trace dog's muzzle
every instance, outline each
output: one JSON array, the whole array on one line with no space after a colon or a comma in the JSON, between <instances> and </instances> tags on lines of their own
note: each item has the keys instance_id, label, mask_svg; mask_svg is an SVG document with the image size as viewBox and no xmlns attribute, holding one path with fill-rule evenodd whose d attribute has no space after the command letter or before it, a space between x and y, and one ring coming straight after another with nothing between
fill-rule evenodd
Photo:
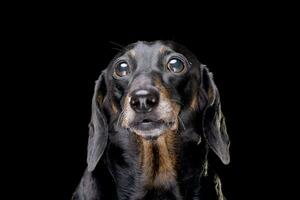
<instances>
[{"instance_id":1,"label":"dog's muzzle","mask_svg":"<svg viewBox=\"0 0 300 200\"><path fill-rule=\"evenodd\" d=\"M121 117L122 122L121 124L124 128L128 128L132 132L136 134L141 136L146 139L154 139L167 132L174 131L178 128L178 118L179 108L175 103L171 101L168 93L164 87L157 83L158 86L146 83L147 77L142 76L142 80L140 76L133 85L136 86L129 92L125 98L123 111Z\"/></svg>"},{"instance_id":2,"label":"dog's muzzle","mask_svg":"<svg viewBox=\"0 0 300 200\"><path fill-rule=\"evenodd\" d=\"M164 125L164 124L163 120L159 120L158 121L157 116L154 115L152 111L156 108L159 103L159 93L153 89L138 89L140 90L133 91L130 96L131 96L130 103L131 108L134 110L135 114L135 120L129 125L132 127L137 130L144 131L149 131L153 129L160 128Z\"/></svg>"}]
</instances>

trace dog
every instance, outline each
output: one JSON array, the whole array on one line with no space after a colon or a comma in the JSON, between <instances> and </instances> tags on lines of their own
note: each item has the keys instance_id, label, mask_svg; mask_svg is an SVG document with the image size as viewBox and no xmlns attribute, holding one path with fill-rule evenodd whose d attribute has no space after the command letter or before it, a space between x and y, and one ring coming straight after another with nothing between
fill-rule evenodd
<instances>
[{"instance_id":1,"label":"dog","mask_svg":"<svg viewBox=\"0 0 300 200\"><path fill-rule=\"evenodd\" d=\"M160 199L169 200L221 200L225 199L222 191L220 178L210 163L210 154L226 166L230 161L229 147L230 141L226 129L225 119L222 113L219 92L214 82L212 74L205 65L201 64L193 53L183 46L171 41L158 41L150 42L140 41L123 48L113 59L96 82L92 104L92 114L89 129L87 160L87 167L82 178L73 195L72 200L156 200Z\"/></svg>"}]
</instances>

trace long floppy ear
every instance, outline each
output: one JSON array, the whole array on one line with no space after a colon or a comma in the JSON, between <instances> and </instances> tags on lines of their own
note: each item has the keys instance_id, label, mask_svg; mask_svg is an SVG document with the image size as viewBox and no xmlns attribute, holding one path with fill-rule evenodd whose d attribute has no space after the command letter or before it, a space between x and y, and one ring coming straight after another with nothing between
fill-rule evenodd
<instances>
[{"instance_id":1,"label":"long floppy ear","mask_svg":"<svg viewBox=\"0 0 300 200\"><path fill-rule=\"evenodd\" d=\"M200 89L202 90L200 93L204 94L206 101L206 106L203 112L202 124L204 135L207 140L210 147L216 154L221 160L225 164L229 164L230 160L230 156L229 151L230 142L228 134L226 129L225 118L222 112L220 99L219 92L213 80L213 75L209 71L205 65L201 65L201 75L202 73Z\"/></svg>"},{"instance_id":2,"label":"long floppy ear","mask_svg":"<svg viewBox=\"0 0 300 200\"><path fill-rule=\"evenodd\" d=\"M91 120L89 124L89 133L88 146L87 157L88 171L92 171L94 170L104 151L106 147L108 138L108 131L107 122L103 112L103 105L102 105L104 97L106 92L106 88L104 78L104 73L106 72L102 72L100 76L96 82L94 93L92 101L92 109Z\"/></svg>"}]
</instances>

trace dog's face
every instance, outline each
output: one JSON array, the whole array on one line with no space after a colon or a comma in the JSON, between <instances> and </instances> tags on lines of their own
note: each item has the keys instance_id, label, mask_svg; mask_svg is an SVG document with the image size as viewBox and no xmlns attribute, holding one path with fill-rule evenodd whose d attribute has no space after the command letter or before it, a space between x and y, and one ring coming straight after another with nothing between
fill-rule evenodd
<instances>
[{"instance_id":1,"label":"dog's face","mask_svg":"<svg viewBox=\"0 0 300 200\"><path fill-rule=\"evenodd\" d=\"M170 44L164 44L160 42L150 43L139 42L128 47L126 51L120 54L111 62L106 75L110 82L112 92L111 97L104 102L106 106L110 106L109 111L118 116L118 123L121 127L129 129L131 132L139 135L146 139L150 138L154 139L167 132L177 130L180 122L179 115L183 105L189 104L191 108L196 108L196 89L196 83L193 87L188 80L195 79L200 73L200 68L195 68L190 60L181 52L176 51ZM191 97L191 94L194 98L189 99L184 97Z\"/></svg>"},{"instance_id":2,"label":"dog's face","mask_svg":"<svg viewBox=\"0 0 300 200\"><path fill-rule=\"evenodd\" d=\"M104 70L96 84L93 102L93 108L92 119L90 125L90 134L88 151L88 158L89 170L92 170L102 155L106 145L108 137L108 129L113 126L117 129L124 129L129 130L129 133L138 135L144 139L150 139L154 140L170 132L177 132L183 129L198 125L201 129L199 135L203 134L212 149L221 159L226 165L229 161L229 152L228 154L229 140L226 131L225 121L221 111L219 94L212 78L212 75L205 66L201 64L191 52L181 45L171 42L155 41L157 42L139 42L129 45L112 60L107 68ZM199 122L195 121L196 117Z\"/></svg>"}]
</instances>

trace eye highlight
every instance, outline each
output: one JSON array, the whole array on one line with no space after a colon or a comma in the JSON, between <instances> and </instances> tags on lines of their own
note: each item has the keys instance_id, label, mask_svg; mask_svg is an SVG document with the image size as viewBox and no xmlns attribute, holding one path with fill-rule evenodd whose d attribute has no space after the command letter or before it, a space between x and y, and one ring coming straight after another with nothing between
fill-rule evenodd
<instances>
[{"instance_id":1,"label":"eye highlight","mask_svg":"<svg viewBox=\"0 0 300 200\"><path fill-rule=\"evenodd\" d=\"M171 59L170 59L167 65L168 68L171 72L176 73L182 73L180 72L184 71L185 67L184 63L179 59L177 58L173 58Z\"/></svg>"},{"instance_id":2,"label":"eye highlight","mask_svg":"<svg viewBox=\"0 0 300 200\"><path fill-rule=\"evenodd\" d=\"M115 73L117 77L122 77L127 76L130 72L130 68L127 62L121 62L117 64L115 68Z\"/></svg>"}]
</instances>

